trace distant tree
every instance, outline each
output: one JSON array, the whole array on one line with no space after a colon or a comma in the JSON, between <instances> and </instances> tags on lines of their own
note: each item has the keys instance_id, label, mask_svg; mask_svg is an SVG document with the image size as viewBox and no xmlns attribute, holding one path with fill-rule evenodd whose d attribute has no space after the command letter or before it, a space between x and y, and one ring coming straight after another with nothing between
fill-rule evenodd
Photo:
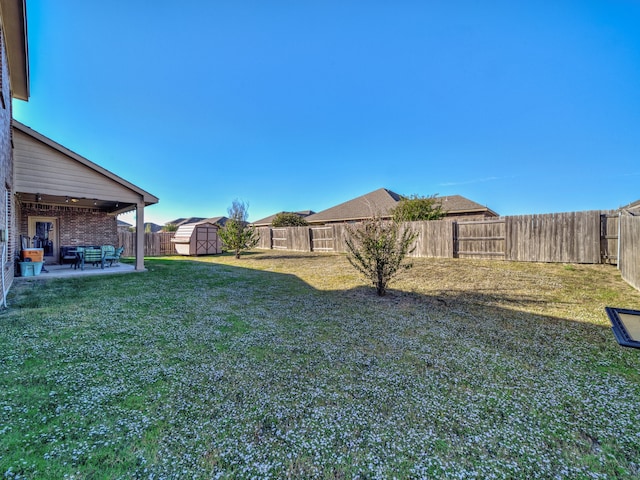
<instances>
[{"instance_id":1,"label":"distant tree","mask_svg":"<svg viewBox=\"0 0 640 480\"><path fill-rule=\"evenodd\" d=\"M291 212L282 212L277 214L274 218L272 222L272 227L302 226L306 226L309 225L305 218L295 213Z\"/></svg>"},{"instance_id":2,"label":"distant tree","mask_svg":"<svg viewBox=\"0 0 640 480\"><path fill-rule=\"evenodd\" d=\"M418 234L409 229L402 227L400 222L393 220L383 220L375 214L373 217L364 221L359 225L347 227L348 236L345 240L347 248L347 257L352 266L374 285L378 296L384 296L390 281L402 270L406 270L412 267L411 263L403 263L405 257L416 248L412 245Z\"/></svg>"},{"instance_id":3,"label":"distant tree","mask_svg":"<svg viewBox=\"0 0 640 480\"><path fill-rule=\"evenodd\" d=\"M169 223L163 226L162 229L165 232L176 232L178 228L177 224Z\"/></svg>"},{"instance_id":4,"label":"distant tree","mask_svg":"<svg viewBox=\"0 0 640 480\"><path fill-rule=\"evenodd\" d=\"M224 228L219 230L220 237L227 248L235 253L235 258L240 258L241 251L253 248L258 242L259 236L254 227L248 225L248 205L243 202L236 199L228 209L228 213L229 217L225 224Z\"/></svg>"},{"instance_id":5,"label":"distant tree","mask_svg":"<svg viewBox=\"0 0 640 480\"><path fill-rule=\"evenodd\" d=\"M428 220L436 220L445 216L445 212L442 210L442 206L436 197L436 195L428 196L411 195L410 197L403 197L394 208L392 211L393 219L398 222L402 222Z\"/></svg>"},{"instance_id":6,"label":"distant tree","mask_svg":"<svg viewBox=\"0 0 640 480\"><path fill-rule=\"evenodd\" d=\"M146 223L148 224L145 224L145 233L152 233L152 227L150 223Z\"/></svg>"}]
</instances>

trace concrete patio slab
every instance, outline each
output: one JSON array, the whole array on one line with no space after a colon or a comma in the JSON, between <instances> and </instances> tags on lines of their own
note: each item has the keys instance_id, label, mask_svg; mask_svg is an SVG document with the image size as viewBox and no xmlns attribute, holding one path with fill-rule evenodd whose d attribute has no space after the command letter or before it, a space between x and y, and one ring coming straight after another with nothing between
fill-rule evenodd
<instances>
[{"instance_id":1,"label":"concrete patio slab","mask_svg":"<svg viewBox=\"0 0 640 480\"><path fill-rule=\"evenodd\" d=\"M18 282L23 281L36 280L36 281L54 278L61 278L80 277L96 275L108 275L140 272L136 270L134 265L125 263L119 263L113 266L103 268L87 265L84 270L72 268L70 265L45 265L40 275L20 277L15 277L14 281Z\"/></svg>"}]
</instances>

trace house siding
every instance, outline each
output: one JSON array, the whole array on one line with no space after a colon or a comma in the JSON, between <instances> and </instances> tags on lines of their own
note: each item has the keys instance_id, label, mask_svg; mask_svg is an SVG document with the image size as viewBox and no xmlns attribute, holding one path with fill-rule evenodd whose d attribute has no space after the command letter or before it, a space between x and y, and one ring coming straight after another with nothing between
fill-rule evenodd
<instances>
[{"instance_id":1,"label":"house siding","mask_svg":"<svg viewBox=\"0 0 640 480\"><path fill-rule=\"evenodd\" d=\"M84 198L98 198L102 200L135 203L139 201L140 195L123 186L115 180L107 178L101 173L81 164L76 160L42 143L28 135L18 129L14 129L15 157L15 183L17 191L28 193L46 192L50 195L69 196Z\"/></svg>"},{"instance_id":2,"label":"house siding","mask_svg":"<svg viewBox=\"0 0 640 480\"><path fill-rule=\"evenodd\" d=\"M4 260L4 287L6 293L12 283L14 276L14 259L13 246L16 240L15 233L15 212L10 203L14 201L13 174L13 157L11 133L11 120L12 116L11 95L9 79L8 62L4 39L4 32L0 31L0 82L1 86L0 117L0 228L6 229L7 247Z\"/></svg>"}]
</instances>

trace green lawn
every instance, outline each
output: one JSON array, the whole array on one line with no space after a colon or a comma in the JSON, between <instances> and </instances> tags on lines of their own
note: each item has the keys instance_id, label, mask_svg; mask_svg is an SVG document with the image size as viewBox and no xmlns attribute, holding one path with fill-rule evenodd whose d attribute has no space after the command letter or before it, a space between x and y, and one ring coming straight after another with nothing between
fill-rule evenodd
<instances>
[{"instance_id":1,"label":"green lawn","mask_svg":"<svg viewBox=\"0 0 640 480\"><path fill-rule=\"evenodd\" d=\"M192 478L638 478L640 474L640 351L617 346L603 306L640 308L640 293L622 281L615 267L455 260L416 259L414 268L392 285L388 296L380 298L356 276L344 256L255 251L237 261L230 256L146 259L147 273L16 283L9 296L10 310L0 315L0 474L7 478L124 478L157 479Z\"/></svg>"}]
</instances>

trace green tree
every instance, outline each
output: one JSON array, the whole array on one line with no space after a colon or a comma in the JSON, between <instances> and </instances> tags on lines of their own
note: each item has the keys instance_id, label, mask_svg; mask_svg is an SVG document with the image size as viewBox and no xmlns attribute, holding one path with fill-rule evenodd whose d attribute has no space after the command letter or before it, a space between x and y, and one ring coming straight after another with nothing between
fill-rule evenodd
<instances>
[{"instance_id":1,"label":"green tree","mask_svg":"<svg viewBox=\"0 0 640 480\"><path fill-rule=\"evenodd\" d=\"M403 263L405 256L415 250L414 242L418 234L410 229L402 226L400 222L394 220L386 221L377 216L364 221L360 225L347 227L348 236L345 240L347 248L347 257L352 266L374 285L378 296L384 296L390 281L402 270L406 270L412 267L412 263Z\"/></svg>"},{"instance_id":2,"label":"green tree","mask_svg":"<svg viewBox=\"0 0 640 480\"><path fill-rule=\"evenodd\" d=\"M178 228L177 224L169 223L167 224L165 224L162 229L165 232L176 232Z\"/></svg>"},{"instance_id":3,"label":"green tree","mask_svg":"<svg viewBox=\"0 0 640 480\"><path fill-rule=\"evenodd\" d=\"M235 258L240 258L241 251L250 249L257 245L259 238L258 234L253 226L249 226L247 221L248 217L248 205L243 202L236 199L228 209L228 219L224 227L219 230L220 237L227 248L235 253Z\"/></svg>"},{"instance_id":4,"label":"green tree","mask_svg":"<svg viewBox=\"0 0 640 480\"><path fill-rule=\"evenodd\" d=\"M403 197L394 208L391 212L395 221L400 222L431 220L436 220L445 216L441 203L436 197L436 195L428 196L411 195L410 197Z\"/></svg>"},{"instance_id":5,"label":"green tree","mask_svg":"<svg viewBox=\"0 0 640 480\"><path fill-rule=\"evenodd\" d=\"M145 233L152 233L152 227L150 223L146 223L145 226Z\"/></svg>"},{"instance_id":6,"label":"green tree","mask_svg":"<svg viewBox=\"0 0 640 480\"><path fill-rule=\"evenodd\" d=\"M307 226L309 225L305 218L295 213L291 212L282 212L277 214L274 218L272 222L272 227L302 226Z\"/></svg>"}]
</instances>

